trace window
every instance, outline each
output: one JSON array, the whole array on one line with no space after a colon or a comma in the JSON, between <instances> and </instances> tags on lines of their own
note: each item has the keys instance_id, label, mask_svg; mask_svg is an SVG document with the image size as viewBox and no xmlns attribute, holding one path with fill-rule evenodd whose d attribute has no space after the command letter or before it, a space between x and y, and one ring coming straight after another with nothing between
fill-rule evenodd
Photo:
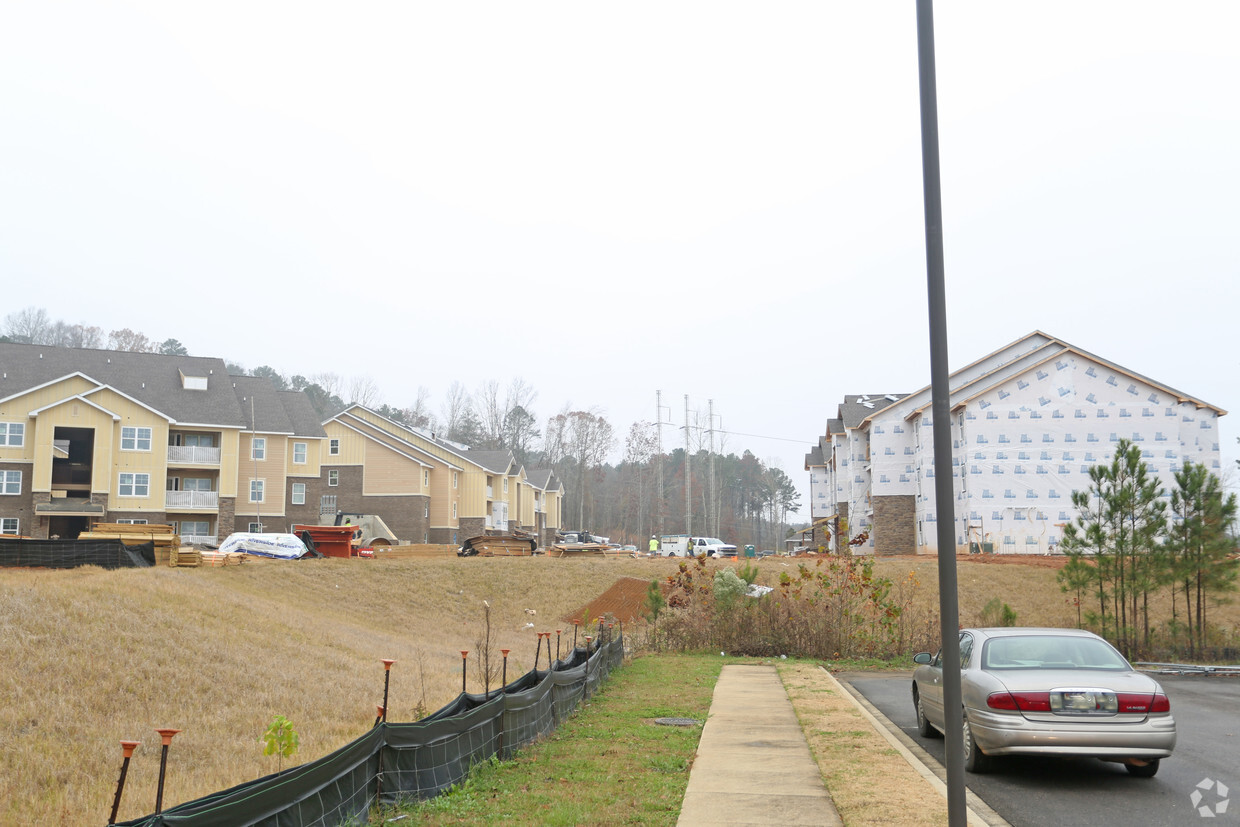
<instances>
[{"instance_id":1,"label":"window","mask_svg":"<svg viewBox=\"0 0 1240 827\"><path fill-rule=\"evenodd\" d=\"M508 479L506 476L503 481L503 492L508 493L509 488L508 483Z\"/></svg>"},{"instance_id":2,"label":"window","mask_svg":"<svg viewBox=\"0 0 1240 827\"><path fill-rule=\"evenodd\" d=\"M452 505L452 518L455 519L457 518L457 503L454 502Z\"/></svg>"},{"instance_id":3,"label":"window","mask_svg":"<svg viewBox=\"0 0 1240 827\"><path fill-rule=\"evenodd\" d=\"M264 501L264 480L259 479L251 480L249 502L260 503Z\"/></svg>"},{"instance_id":4,"label":"window","mask_svg":"<svg viewBox=\"0 0 1240 827\"><path fill-rule=\"evenodd\" d=\"M424 474L423 485L424 489L429 487L429 469L424 469Z\"/></svg>"},{"instance_id":5,"label":"window","mask_svg":"<svg viewBox=\"0 0 1240 827\"><path fill-rule=\"evenodd\" d=\"M210 525L210 521L180 521L179 533L184 536L207 537L212 536Z\"/></svg>"},{"instance_id":6,"label":"window","mask_svg":"<svg viewBox=\"0 0 1240 827\"><path fill-rule=\"evenodd\" d=\"M121 450L136 451L151 451L152 429L147 427L132 427L126 426L122 428L121 441Z\"/></svg>"},{"instance_id":7,"label":"window","mask_svg":"<svg viewBox=\"0 0 1240 827\"><path fill-rule=\"evenodd\" d=\"M307 461L307 443L301 442L295 442L293 446L293 460L294 464L305 464Z\"/></svg>"},{"instance_id":8,"label":"window","mask_svg":"<svg viewBox=\"0 0 1240 827\"><path fill-rule=\"evenodd\" d=\"M340 455L340 441L337 437L329 440L329 455Z\"/></svg>"},{"instance_id":9,"label":"window","mask_svg":"<svg viewBox=\"0 0 1240 827\"><path fill-rule=\"evenodd\" d=\"M19 534L19 522L18 518L2 518L0 521L0 535L15 535Z\"/></svg>"},{"instance_id":10,"label":"window","mask_svg":"<svg viewBox=\"0 0 1240 827\"><path fill-rule=\"evenodd\" d=\"M335 487L339 485L339 470L333 469L328 471L327 480L328 487Z\"/></svg>"},{"instance_id":11,"label":"window","mask_svg":"<svg viewBox=\"0 0 1240 827\"><path fill-rule=\"evenodd\" d=\"M292 483L291 501L293 505L304 505L306 500L306 483Z\"/></svg>"},{"instance_id":12,"label":"window","mask_svg":"<svg viewBox=\"0 0 1240 827\"><path fill-rule=\"evenodd\" d=\"M262 533L262 524L255 522L248 524L248 533Z\"/></svg>"},{"instance_id":13,"label":"window","mask_svg":"<svg viewBox=\"0 0 1240 827\"><path fill-rule=\"evenodd\" d=\"M117 519L116 524L144 525L148 524L148 519Z\"/></svg>"},{"instance_id":14,"label":"window","mask_svg":"<svg viewBox=\"0 0 1240 827\"><path fill-rule=\"evenodd\" d=\"M0 422L0 446L22 447L24 443L24 423L10 423Z\"/></svg>"},{"instance_id":15,"label":"window","mask_svg":"<svg viewBox=\"0 0 1240 827\"><path fill-rule=\"evenodd\" d=\"M265 460L265 450L266 438L252 438L252 444L251 459L256 460Z\"/></svg>"},{"instance_id":16,"label":"window","mask_svg":"<svg viewBox=\"0 0 1240 827\"><path fill-rule=\"evenodd\" d=\"M119 477L118 496L145 497L149 496L149 489L150 475L146 473L121 473Z\"/></svg>"},{"instance_id":17,"label":"window","mask_svg":"<svg viewBox=\"0 0 1240 827\"><path fill-rule=\"evenodd\" d=\"M22 471L4 471L0 473L0 494L7 495L20 495L22 484Z\"/></svg>"},{"instance_id":18,"label":"window","mask_svg":"<svg viewBox=\"0 0 1240 827\"><path fill-rule=\"evenodd\" d=\"M456 489L458 488L458 472L454 471L452 476L453 484L453 488Z\"/></svg>"},{"instance_id":19,"label":"window","mask_svg":"<svg viewBox=\"0 0 1240 827\"><path fill-rule=\"evenodd\" d=\"M209 478L185 478L181 480L182 490L189 491L209 492L213 490L212 485L212 480Z\"/></svg>"},{"instance_id":20,"label":"window","mask_svg":"<svg viewBox=\"0 0 1240 827\"><path fill-rule=\"evenodd\" d=\"M429 519L429 502L424 502L424 517Z\"/></svg>"}]
</instances>

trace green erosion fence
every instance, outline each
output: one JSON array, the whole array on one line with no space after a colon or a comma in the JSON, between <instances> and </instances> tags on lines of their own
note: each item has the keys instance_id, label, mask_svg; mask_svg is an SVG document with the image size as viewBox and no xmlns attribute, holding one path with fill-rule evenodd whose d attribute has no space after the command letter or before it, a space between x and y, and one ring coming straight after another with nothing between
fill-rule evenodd
<instances>
[{"instance_id":1,"label":"green erosion fence","mask_svg":"<svg viewBox=\"0 0 1240 827\"><path fill-rule=\"evenodd\" d=\"M416 723L379 723L366 734L323 758L131 821L118 823L127 827L230 827L337 827L343 824L365 824L371 807L377 802L387 805L409 799L433 797L465 779L472 765L494 757L509 758L515 750L549 733L585 699L589 698L623 658L623 636L618 634L593 649L575 648L565 660L556 660L549 670L533 670L488 696L462 693L452 703Z\"/></svg>"}]
</instances>

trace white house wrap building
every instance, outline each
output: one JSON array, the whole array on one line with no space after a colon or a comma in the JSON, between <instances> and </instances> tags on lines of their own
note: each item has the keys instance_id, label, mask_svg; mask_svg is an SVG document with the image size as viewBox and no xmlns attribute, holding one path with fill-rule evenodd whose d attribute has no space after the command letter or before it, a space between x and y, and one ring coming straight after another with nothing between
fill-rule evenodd
<instances>
[{"instance_id":1,"label":"white house wrap building","mask_svg":"<svg viewBox=\"0 0 1240 827\"><path fill-rule=\"evenodd\" d=\"M1140 447L1150 472L1158 477L1169 499L1175 473L1187 459L1221 473L1219 422L1224 410L1046 334L1034 332L951 374L949 385L953 450L954 534L958 551L1041 554L1055 551L1066 525L1076 516L1070 493L1088 488L1090 466L1110 462L1117 441L1127 438ZM931 397L929 386L911 394L848 395L805 460L811 476L811 511L815 528L812 543L837 549L852 540L854 553L900 554L937 552L938 511L935 497Z\"/></svg>"}]
</instances>

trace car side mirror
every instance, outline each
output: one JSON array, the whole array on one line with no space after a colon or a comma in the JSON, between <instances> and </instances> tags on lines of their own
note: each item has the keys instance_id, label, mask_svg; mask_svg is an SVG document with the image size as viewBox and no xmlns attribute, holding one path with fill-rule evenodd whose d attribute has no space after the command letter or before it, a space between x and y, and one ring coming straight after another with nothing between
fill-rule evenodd
<instances>
[{"instance_id":1,"label":"car side mirror","mask_svg":"<svg viewBox=\"0 0 1240 827\"><path fill-rule=\"evenodd\" d=\"M915 663L927 665L931 664L933 659L931 653L927 652L916 653L913 659Z\"/></svg>"}]
</instances>

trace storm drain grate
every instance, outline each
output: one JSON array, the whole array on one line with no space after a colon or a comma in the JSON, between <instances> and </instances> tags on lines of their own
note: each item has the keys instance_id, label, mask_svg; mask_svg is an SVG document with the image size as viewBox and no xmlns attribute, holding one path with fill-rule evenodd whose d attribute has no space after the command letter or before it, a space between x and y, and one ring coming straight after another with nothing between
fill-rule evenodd
<instances>
[{"instance_id":1,"label":"storm drain grate","mask_svg":"<svg viewBox=\"0 0 1240 827\"><path fill-rule=\"evenodd\" d=\"M654 719L656 724L664 726L674 726L687 727L697 725L700 721L690 718L665 717Z\"/></svg>"}]
</instances>

